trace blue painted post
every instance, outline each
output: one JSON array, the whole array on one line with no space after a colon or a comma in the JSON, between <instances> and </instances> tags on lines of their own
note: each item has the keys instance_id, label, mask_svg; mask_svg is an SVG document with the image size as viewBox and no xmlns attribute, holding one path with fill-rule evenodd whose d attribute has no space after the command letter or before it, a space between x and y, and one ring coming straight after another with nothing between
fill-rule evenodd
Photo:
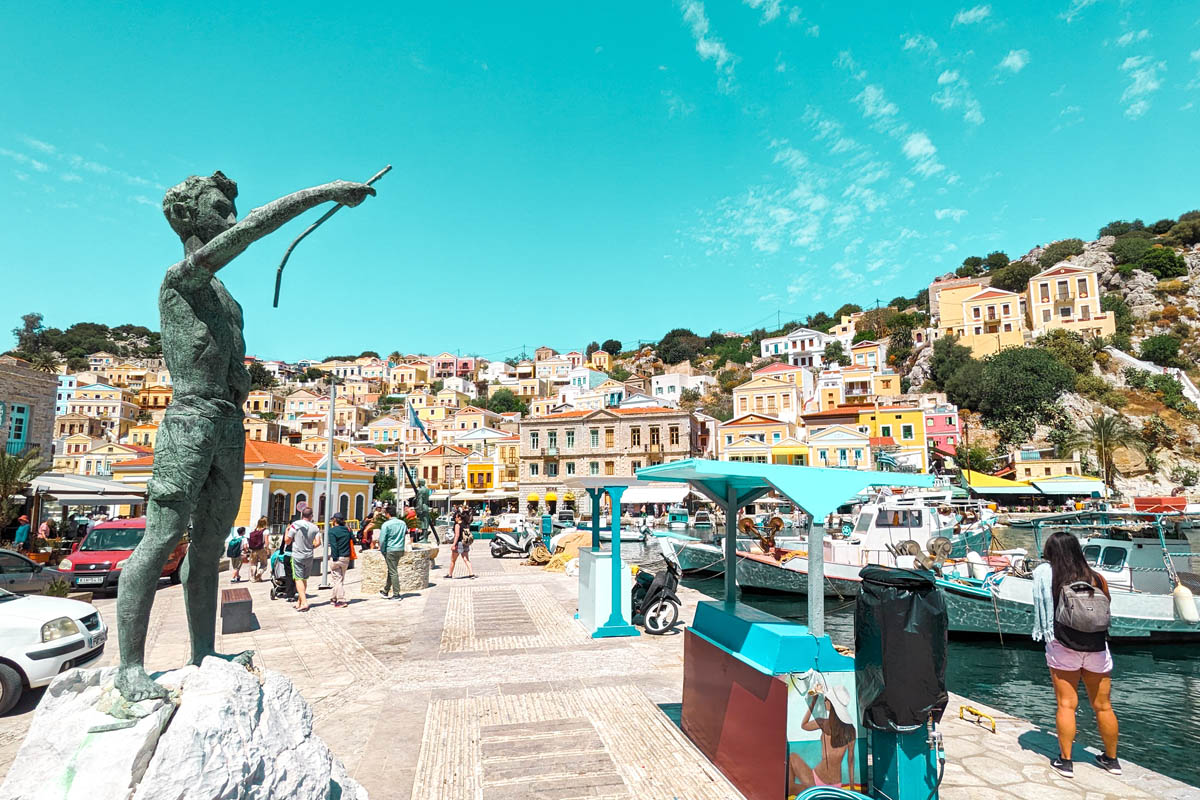
<instances>
[{"instance_id":1,"label":"blue painted post","mask_svg":"<svg viewBox=\"0 0 1200 800\"><path fill-rule=\"evenodd\" d=\"M602 489L598 489L588 488L587 491L592 500L592 516L591 520L592 540L592 544L591 548L593 552L600 552L600 524L601 502Z\"/></svg>"},{"instance_id":2,"label":"blue painted post","mask_svg":"<svg viewBox=\"0 0 1200 800\"><path fill-rule=\"evenodd\" d=\"M736 487L730 485L727 489L725 508L726 522L726 536L724 544L725 563L724 600L727 607L731 608L736 605L737 599L736 567L737 559L736 552L737 522L738 505L737 501L738 491Z\"/></svg>"},{"instance_id":3,"label":"blue painted post","mask_svg":"<svg viewBox=\"0 0 1200 800\"><path fill-rule=\"evenodd\" d=\"M808 561L808 625L811 635L819 637L824 635L824 576L823 529L818 533L811 514L809 515L807 543Z\"/></svg>"},{"instance_id":4,"label":"blue painted post","mask_svg":"<svg viewBox=\"0 0 1200 800\"><path fill-rule=\"evenodd\" d=\"M626 487L622 486L604 487L609 495L612 539L611 556L611 603L609 620L592 636L638 636L638 630L624 620L622 611L623 601L623 569L620 551L620 518L621 512L620 499Z\"/></svg>"}]
</instances>

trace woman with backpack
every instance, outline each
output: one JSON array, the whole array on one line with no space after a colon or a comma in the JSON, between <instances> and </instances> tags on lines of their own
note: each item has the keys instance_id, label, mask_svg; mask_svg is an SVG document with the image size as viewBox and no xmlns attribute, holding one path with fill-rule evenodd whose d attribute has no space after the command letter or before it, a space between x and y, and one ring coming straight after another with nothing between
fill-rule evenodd
<instances>
[{"instance_id":1,"label":"woman with backpack","mask_svg":"<svg viewBox=\"0 0 1200 800\"><path fill-rule=\"evenodd\" d=\"M1077 537L1062 531L1049 535L1043 550L1043 562L1033 572L1034 618L1033 639L1044 642L1057 702L1056 724L1061 754L1050 765L1063 776L1073 778L1072 748L1076 732L1077 686L1082 679L1095 715L1105 752L1095 757L1098 765L1112 774L1120 775L1122 771L1117 757L1118 722L1111 704L1111 675L1113 663L1107 640L1110 617L1110 591L1104 578L1089 567Z\"/></svg>"},{"instance_id":2,"label":"woman with backpack","mask_svg":"<svg viewBox=\"0 0 1200 800\"><path fill-rule=\"evenodd\" d=\"M247 537L246 546L247 560L250 564L252 581L260 583L263 579L263 573L268 569L268 536L269 524L267 516L262 516L258 521L254 529Z\"/></svg>"}]
</instances>

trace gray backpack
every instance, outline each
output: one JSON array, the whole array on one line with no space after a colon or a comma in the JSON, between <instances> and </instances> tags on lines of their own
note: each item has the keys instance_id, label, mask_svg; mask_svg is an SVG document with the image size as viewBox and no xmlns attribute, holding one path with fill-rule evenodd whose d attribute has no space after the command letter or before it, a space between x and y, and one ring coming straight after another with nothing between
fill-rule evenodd
<instances>
[{"instance_id":1,"label":"gray backpack","mask_svg":"<svg viewBox=\"0 0 1200 800\"><path fill-rule=\"evenodd\" d=\"M1110 625L1111 618L1109 597L1098 588L1085 581L1075 581L1061 586L1058 605L1055 614L1055 621L1062 626L1084 633L1096 633L1107 631Z\"/></svg>"}]
</instances>

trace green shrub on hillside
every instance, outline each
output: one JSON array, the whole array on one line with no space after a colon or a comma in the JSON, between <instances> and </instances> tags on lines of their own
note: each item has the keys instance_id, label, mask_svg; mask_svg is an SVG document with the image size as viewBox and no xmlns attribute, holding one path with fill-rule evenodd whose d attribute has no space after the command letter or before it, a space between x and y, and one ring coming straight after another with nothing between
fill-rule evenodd
<instances>
[{"instance_id":1,"label":"green shrub on hillside","mask_svg":"<svg viewBox=\"0 0 1200 800\"><path fill-rule=\"evenodd\" d=\"M1125 237L1117 240L1109 249L1114 259L1114 263L1118 265L1135 263L1151 246L1151 242L1147 239L1138 237Z\"/></svg>"},{"instance_id":2,"label":"green shrub on hillside","mask_svg":"<svg viewBox=\"0 0 1200 800\"><path fill-rule=\"evenodd\" d=\"M1090 375L1094 358L1091 348L1087 342L1080 334L1063 329L1054 329L1036 340L1037 345L1050 351L1064 364L1080 375Z\"/></svg>"},{"instance_id":3,"label":"green shrub on hillside","mask_svg":"<svg viewBox=\"0 0 1200 800\"><path fill-rule=\"evenodd\" d=\"M1037 265L1020 261L1011 263L1007 266L996 271L992 275L991 286L997 288L1018 293L1023 292L1027 289L1029 280L1041 270Z\"/></svg>"},{"instance_id":4,"label":"green shrub on hillside","mask_svg":"<svg viewBox=\"0 0 1200 800\"><path fill-rule=\"evenodd\" d=\"M984 261L984 264L988 271L994 271L1008 266L1010 260L1006 253L999 251L990 252Z\"/></svg>"},{"instance_id":5,"label":"green shrub on hillside","mask_svg":"<svg viewBox=\"0 0 1200 800\"><path fill-rule=\"evenodd\" d=\"M1140 358L1163 367L1170 367L1179 366L1179 350L1182 343L1179 337L1168 334L1160 334L1146 339L1141 343Z\"/></svg>"},{"instance_id":6,"label":"green shrub on hillside","mask_svg":"<svg viewBox=\"0 0 1200 800\"><path fill-rule=\"evenodd\" d=\"M1075 384L1075 391L1081 395L1093 400L1098 400L1106 394L1109 390L1108 384L1103 379L1098 376L1088 374L1077 376Z\"/></svg>"},{"instance_id":7,"label":"green shrub on hillside","mask_svg":"<svg viewBox=\"0 0 1200 800\"><path fill-rule=\"evenodd\" d=\"M1194 244L1200 241L1200 217L1192 217L1188 215L1198 212L1189 212L1189 214L1182 215L1178 221L1163 238L1169 243L1179 246Z\"/></svg>"},{"instance_id":8,"label":"green shrub on hillside","mask_svg":"<svg viewBox=\"0 0 1200 800\"><path fill-rule=\"evenodd\" d=\"M1171 228L1176 224L1176 221L1168 218L1164 218L1154 223L1149 229L1153 233L1157 235L1162 235L1168 233Z\"/></svg>"},{"instance_id":9,"label":"green shrub on hillside","mask_svg":"<svg viewBox=\"0 0 1200 800\"><path fill-rule=\"evenodd\" d=\"M1136 219L1131 222L1120 220L1112 221L1100 229L1098 235L1100 237L1111 235L1111 236L1118 237L1133 231L1143 230L1146 227L1141 219Z\"/></svg>"},{"instance_id":10,"label":"green shrub on hillside","mask_svg":"<svg viewBox=\"0 0 1200 800\"><path fill-rule=\"evenodd\" d=\"M1141 255L1136 264L1137 268L1150 273L1160 279L1165 279L1187 275L1187 268L1186 261L1172 249L1168 247L1151 247Z\"/></svg>"},{"instance_id":11,"label":"green shrub on hillside","mask_svg":"<svg viewBox=\"0 0 1200 800\"><path fill-rule=\"evenodd\" d=\"M1047 268L1073 256L1081 254L1083 250L1083 241L1074 237L1053 243L1047 247L1039 258L1039 263L1043 269Z\"/></svg>"}]
</instances>

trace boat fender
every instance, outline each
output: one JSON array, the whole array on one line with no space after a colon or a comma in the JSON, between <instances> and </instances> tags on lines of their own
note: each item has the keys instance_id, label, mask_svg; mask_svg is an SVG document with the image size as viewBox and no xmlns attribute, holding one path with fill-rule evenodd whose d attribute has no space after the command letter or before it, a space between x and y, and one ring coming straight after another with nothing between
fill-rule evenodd
<instances>
[{"instance_id":1,"label":"boat fender","mask_svg":"<svg viewBox=\"0 0 1200 800\"><path fill-rule=\"evenodd\" d=\"M989 567L980 554L974 551L968 551L966 558L970 571L970 577L975 579L982 580L987 576L990 571Z\"/></svg>"},{"instance_id":2,"label":"boat fender","mask_svg":"<svg viewBox=\"0 0 1200 800\"><path fill-rule=\"evenodd\" d=\"M1176 614L1184 621L1191 624L1200 623L1200 613L1198 613L1193 593L1183 584L1179 583L1172 592Z\"/></svg>"}]
</instances>

